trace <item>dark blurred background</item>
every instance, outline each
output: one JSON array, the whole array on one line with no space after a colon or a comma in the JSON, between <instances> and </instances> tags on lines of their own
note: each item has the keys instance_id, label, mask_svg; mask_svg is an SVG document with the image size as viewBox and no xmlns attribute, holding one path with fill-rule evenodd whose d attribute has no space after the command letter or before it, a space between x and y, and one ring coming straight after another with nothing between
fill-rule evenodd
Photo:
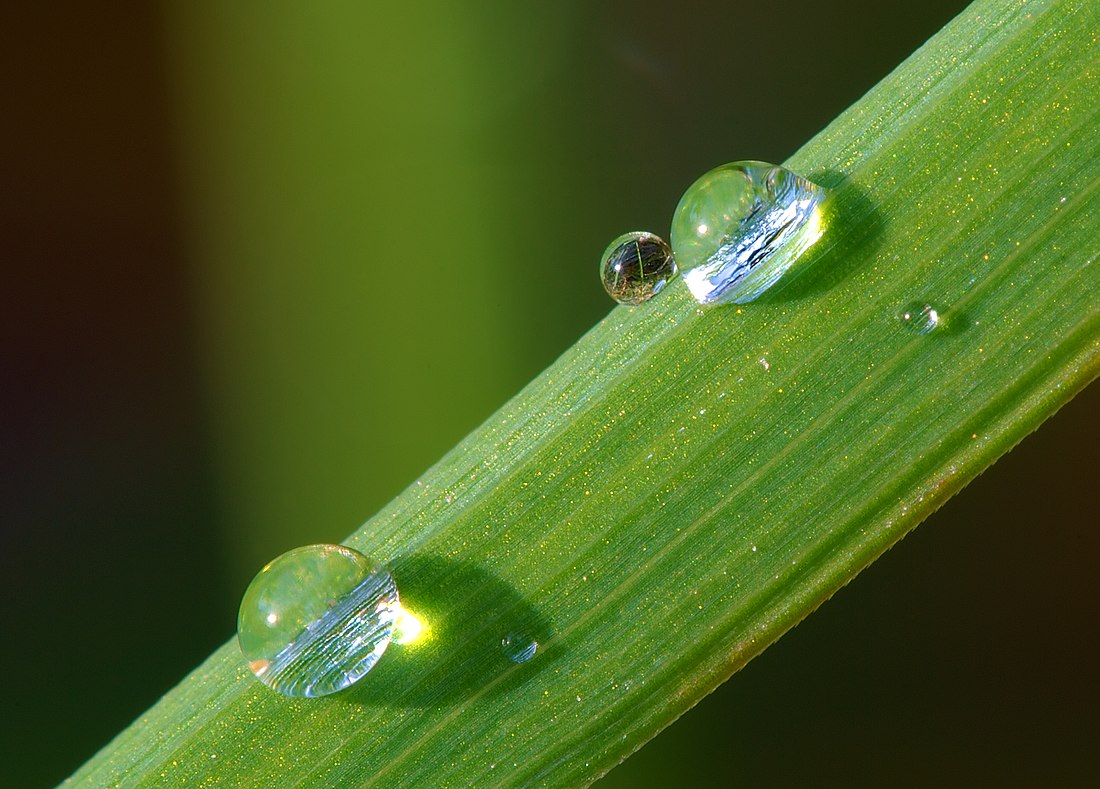
<instances>
[{"instance_id":1,"label":"dark blurred background","mask_svg":"<svg viewBox=\"0 0 1100 789\"><path fill-rule=\"evenodd\" d=\"M238 595L263 561L297 544L341 540L550 362L610 308L594 273L606 241L630 228L664 232L681 191L705 169L739 157L782 161L965 6L956 0L898 4L864 0L785 2L388 4L190 3L7 4L0 13L3 153L0 157L0 255L4 274L0 618L3 625L2 784L36 786L59 782L233 633ZM1086 782L1097 734L1095 477L1100 394L1094 386L796 630L606 779L607 787L748 784L1037 784Z\"/></svg>"}]
</instances>

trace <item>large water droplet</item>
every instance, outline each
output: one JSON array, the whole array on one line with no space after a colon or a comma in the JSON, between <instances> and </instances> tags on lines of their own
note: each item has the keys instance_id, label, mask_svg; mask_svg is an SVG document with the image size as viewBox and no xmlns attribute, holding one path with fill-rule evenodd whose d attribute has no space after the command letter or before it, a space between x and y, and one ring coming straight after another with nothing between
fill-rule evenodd
<instances>
[{"instance_id":1,"label":"large water droplet","mask_svg":"<svg viewBox=\"0 0 1100 789\"><path fill-rule=\"evenodd\" d=\"M621 303L635 305L642 303L658 293L678 273L671 247L664 240L652 233L638 231L625 234L615 239L604 252L600 264L600 275L604 288L612 298Z\"/></svg>"},{"instance_id":2,"label":"large water droplet","mask_svg":"<svg viewBox=\"0 0 1100 789\"><path fill-rule=\"evenodd\" d=\"M351 548L337 545L313 545L299 548L279 556L262 569L245 591L238 616L238 641L253 673L270 688L291 697L317 697L337 692L357 681L373 667L391 641L395 622L401 610L396 585L385 567Z\"/></svg>"},{"instance_id":3,"label":"large water droplet","mask_svg":"<svg viewBox=\"0 0 1100 789\"><path fill-rule=\"evenodd\" d=\"M538 642L529 636L519 632L510 632L501 639L501 647L502 651L508 659L516 663L525 663L534 657L538 649Z\"/></svg>"},{"instance_id":4,"label":"large water droplet","mask_svg":"<svg viewBox=\"0 0 1100 789\"><path fill-rule=\"evenodd\" d=\"M904 309L900 314L900 319L905 327L918 334L928 334L938 327L942 321L939 311L929 304L915 302Z\"/></svg>"},{"instance_id":5,"label":"large water droplet","mask_svg":"<svg viewBox=\"0 0 1100 789\"><path fill-rule=\"evenodd\" d=\"M758 161L738 161L710 170L689 187L678 204L672 224L671 241L678 263L685 270L684 279L693 296L702 304L729 302L742 303L753 300L773 285L807 249L821 237L823 230L820 205L827 195L825 189L782 167Z\"/></svg>"}]
</instances>

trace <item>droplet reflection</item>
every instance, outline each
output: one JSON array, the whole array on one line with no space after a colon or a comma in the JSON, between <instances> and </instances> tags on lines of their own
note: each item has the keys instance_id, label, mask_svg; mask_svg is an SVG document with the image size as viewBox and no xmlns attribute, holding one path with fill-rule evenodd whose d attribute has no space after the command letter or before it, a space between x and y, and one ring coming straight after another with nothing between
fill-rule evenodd
<instances>
[{"instance_id":1,"label":"droplet reflection","mask_svg":"<svg viewBox=\"0 0 1100 789\"><path fill-rule=\"evenodd\" d=\"M341 545L314 545L296 549L276 558L261 570L245 591L238 616L238 641L251 670L262 682L283 695L295 697L318 697L341 691L362 677L372 668L390 643L400 607L396 585L385 567L360 553Z\"/></svg>"},{"instance_id":2,"label":"droplet reflection","mask_svg":"<svg viewBox=\"0 0 1100 789\"><path fill-rule=\"evenodd\" d=\"M678 272L671 248L664 240L654 234L640 231L625 234L615 239L604 252L600 264L600 275L603 286L609 295L619 303L636 305L648 300L661 291L664 287Z\"/></svg>"},{"instance_id":3,"label":"droplet reflection","mask_svg":"<svg viewBox=\"0 0 1100 789\"><path fill-rule=\"evenodd\" d=\"M696 180L681 198L673 219L671 240L676 259L685 272L684 280L695 299L702 304L729 302L742 303L752 301L777 282L803 253L819 239L823 232L821 205L827 195L824 188L782 167L758 161L737 161L715 168Z\"/></svg>"}]
</instances>

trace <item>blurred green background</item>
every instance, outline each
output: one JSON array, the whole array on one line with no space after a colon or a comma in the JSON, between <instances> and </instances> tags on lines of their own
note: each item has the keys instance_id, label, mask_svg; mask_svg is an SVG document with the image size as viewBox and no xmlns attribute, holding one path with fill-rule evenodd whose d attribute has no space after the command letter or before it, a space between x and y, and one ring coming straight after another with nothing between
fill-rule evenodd
<instances>
[{"instance_id":1,"label":"blurred green background","mask_svg":"<svg viewBox=\"0 0 1100 789\"><path fill-rule=\"evenodd\" d=\"M965 6L957 1L894 4L862 0L653 3L221 3L7 6L0 14L4 114L0 245L5 277L0 612L4 635L3 784L42 786L65 777L233 633L238 595L264 561L298 544L341 540L556 357L611 307L594 272L608 240L632 228L665 232L682 190L711 166L743 157L782 161ZM734 773L746 784L1024 784L1087 781L1099 694L1095 676L1097 539L1094 499L1100 395L1095 386L825 607L605 780L605 786L724 785Z\"/></svg>"}]
</instances>

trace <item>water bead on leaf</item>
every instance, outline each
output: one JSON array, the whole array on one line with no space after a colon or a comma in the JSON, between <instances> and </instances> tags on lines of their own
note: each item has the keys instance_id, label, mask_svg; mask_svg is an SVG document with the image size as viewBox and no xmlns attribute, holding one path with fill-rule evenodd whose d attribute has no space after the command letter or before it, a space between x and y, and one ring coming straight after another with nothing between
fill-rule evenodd
<instances>
[{"instance_id":1,"label":"water bead on leaf","mask_svg":"<svg viewBox=\"0 0 1100 789\"><path fill-rule=\"evenodd\" d=\"M900 314L900 320L906 328L918 334L928 334L940 326L941 318L939 311L929 304L919 302L915 302L904 309Z\"/></svg>"},{"instance_id":2,"label":"water bead on leaf","mask_svg":"<svg viewBox=\"0 0 1100 789\"><path fill-rule=\"evenodd\" d=\"M777 282L798 258L821 237L823 226L820 206L827 194L823 188L780 166L754 161L738 161L715 168L696 180L682 197L675 211L671 233L672 248L680 265L685 270L684 280L695 299L702 304L729 302L742 303L753 300Z\"/></svg>"},{"instance_id":3,"label":"water bead on leaf","mask_svg":"<svg viewBox=\"0 0 1100 789\"><path fill-rule=\"evenodd\" d=\"M340 545L313 545L299 548L279 556L262 569L245 591L238 615L238 639L243 654L254 674L270 688L290 697L319 697L343 690L366 674L382 655L393 637L394 624L401 612L396 584L384 566L356 551Z\"/></svg>"},{"instance_id":4,"label":"water bead on leaf","mask_svg":"<svg viewBox=\"0 0 1100 789\"><path fill-rule=\"evenodd\" d=\"M671 248L664 240L654 234L640 231L624 234L613 241L604 252L600 264L600 276L605 289L611 297L620 303L637 305L656 295L678 272Z\"/></svg>"},{"instance_id":5,"label":"water bead on leaf","mask_svg":"<svg viewBox=\"0 0 1100 789\"><path fill-rule=\"evenodd\" d=\"M513 631L506 634L501 640L501 650L508 659L515 663L526 663L534 657L538 649L539 645L537 641L525 633L517 631Z\"/></svg>"}]
</instances>

